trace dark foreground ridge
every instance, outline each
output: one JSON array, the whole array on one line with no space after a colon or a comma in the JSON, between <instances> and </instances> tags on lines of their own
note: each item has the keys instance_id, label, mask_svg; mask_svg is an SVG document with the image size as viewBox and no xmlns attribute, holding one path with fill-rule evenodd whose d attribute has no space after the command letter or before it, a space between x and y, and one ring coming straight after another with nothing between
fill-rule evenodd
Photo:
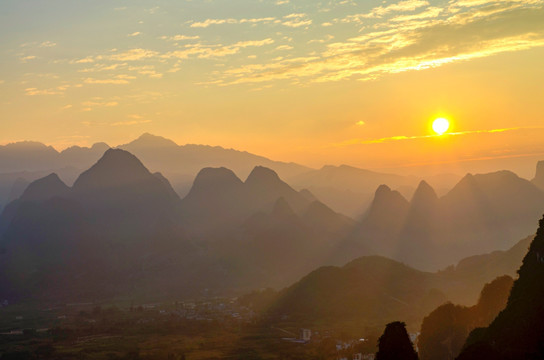
<instances>
[{"instance_id":1,"label":"dark foreground ridge","mask_svg":"<svg viewBox=\"0 0 544 360\"><path fill-rule=\"evenodd\" d=\"M492 359L504 360L525 359L540 359L544 358L544 305L543 299L544 295L544 257L544 217L540 222L540 226L519 271L519 277L514 284L506 307L488 327L474 330L469 337L464 350L457 359L461 360Z\"/></svg>"}]
</instances>

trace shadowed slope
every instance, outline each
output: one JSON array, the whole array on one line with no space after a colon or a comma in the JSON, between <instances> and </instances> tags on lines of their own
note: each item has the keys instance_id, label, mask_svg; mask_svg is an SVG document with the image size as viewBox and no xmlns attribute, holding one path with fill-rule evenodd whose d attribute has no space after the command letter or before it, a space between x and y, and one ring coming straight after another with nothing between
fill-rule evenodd
<instances>
[{"instance_id":1,"label":"shadowed slope","mask_svg":"<svg viewBox=\"0 0 544 360\"><path fill-rule=\"evenodd\" d=\"M488 327L475 330L468 339L466 347L458 358L462 360L469 359L481 359L482 354L486 354L487 358L502 359L540 359L544 357L544 325L542 321L544 317L544 304L542 300L544 296L544 249L544 217L541 221L537 233L519 270L519 277L515 282L509 297L506 307Z\"/></svg>"}]
</instances>

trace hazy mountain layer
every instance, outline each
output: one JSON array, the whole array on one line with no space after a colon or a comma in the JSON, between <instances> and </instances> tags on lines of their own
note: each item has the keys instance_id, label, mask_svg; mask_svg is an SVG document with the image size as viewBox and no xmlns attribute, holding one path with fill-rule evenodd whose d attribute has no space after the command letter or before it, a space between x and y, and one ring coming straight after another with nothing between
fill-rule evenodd
<instances>
[{"instance_id":1,"label":"hazy mountain layer","mask_svg":"<svg viewBox=\"0 0 544 360\"><path fill-rule=\"evenodd\" d=\"M322 263L339 238L345 237L353 227L353 220L334 212L318 201L307 191L299 193L282 181L274 171L263 167L255 167L244 183L226 168L201 170L189 195L182 202L162 174L153 174L133 155L121 149L109 149L98 162L79 176L71 188L54 173L31 183L20 197L7 206L0 219L3 276L0 283L7 297L28 297L58 299L122 296L191 296L208 289L216 293L243 291L264 286L285 286Z\"/></svg>"},{"instance_id":2,"label":"hazy mountain layer","mask_svg":"<svg viewBox=\"0 0 544 360\"><path fill-rule=\"evenodd\" d=\"M452 266L445 271L433 273L420 271L399 262L378 256L363 257L355 260L342 267L328 266L314 271L280 293L269 313L271 321L293 321L305 326L320 324L329 326L354 322L371 326L383 326L388 322L398 320L405 321L412 326L417 326L426 315L439 306L449 301L466 305L473 304L479 301L478 314L485 318L487 310L491 311L488 305L489 296L482 297L481 291L484 285L503 275L514 277L522 259L532 238L521 241L508 251L499 251L489 254L465 259L456 266Z\"/></svg>"},{"instance_id":3,"label":"hazy mountain layer","mask_svg":"<svg viewBox=\"0 0 544 360\"><path fill-rule=\"evenodd\" d=\"M534 223L544 211L544 192L530 182L506 170L494 173L475 175L468 174L451 190L445 195L439 198L429 184L422 180L410 202L404 199L401 194L383 186L379 187L369 210L353 234L342 243L336 254L337 263L351 259L357 254L378 254L402 261L417 268L431 270L437 270L472 254L485 253L499 249L506 249L512 246L513 239L518 239L530 234Z\"/></svg>"},{"instance_id":4,"label":"hazy mountain layer","mask_svg":"<svg viewBox=\"0 0 544 360\"><path fill-rule=\"evenodd\" d=\"M393 174L382 173L353 167L345 165L337 166L328 165L318 170L312 170L288 179L289 183L297 188L307 188L319 198L335 210L357 219L361 217L371 203L375 189L379 186L385 184L391 188L396 189L405 197L410 198L420 180L414 176L401 176ZM452 188L459 180L458 176L450 174L426 177L426 180L432 184L443 194Z\"/></svg>"}]
</instances>

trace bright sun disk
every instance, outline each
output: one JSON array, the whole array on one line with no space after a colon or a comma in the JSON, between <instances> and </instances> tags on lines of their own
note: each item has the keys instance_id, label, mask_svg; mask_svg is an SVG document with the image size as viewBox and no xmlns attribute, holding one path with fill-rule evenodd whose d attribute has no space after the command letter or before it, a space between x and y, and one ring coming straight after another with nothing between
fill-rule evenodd
<instances>
[{"instance_id":1,"label":"bright sun disk","mask_svg":"<svg viewBox=\"0 0 544 360\"><path fill-rule=\"evenodd\" d=\"M435 132L439 135L443 135L449 129L450 125L448 120L444 118L438 118L433 121L432 127Z\"/></svg>"}]
</instances>

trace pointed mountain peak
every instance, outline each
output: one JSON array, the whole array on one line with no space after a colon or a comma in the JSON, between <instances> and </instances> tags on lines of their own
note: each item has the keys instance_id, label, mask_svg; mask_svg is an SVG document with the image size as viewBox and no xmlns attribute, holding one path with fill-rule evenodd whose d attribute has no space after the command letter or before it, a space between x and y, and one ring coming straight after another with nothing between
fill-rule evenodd
<instances>
[{"instance_id":1,"label":"pointed mountain peak","mask_svg":"<svg viewBox=\"0 0 544 360\"><path fill-rule=\"evenodd\" d=\"M272 216L276 217L281 216L279 217L286 216L291 216L295 214L292 208L286 200L282 197L280 197L276 202L272 210Z\"/></svg>"},{"instance_id":2,"label":"pointed mountain peak","mask_svg":"<svg viewBox=\"0 0 544 360\"><path fill-rule=\"evenodd\" d=\"M438 201L438 197L435 191L426 181L422 180L419 184L413 196L412 200L412 204L427 204L432 203Z\"/></svg>"},{"instance_id":3,"label":"pointed mountain peak","mask_svg":"<svg viewBox=\"0 0 544 360\"><path fill-rule=\"evenodd\" d=\"M65 196L70 192L70 188L59 178L57 174L53 173L45 177L37 180L28 185L26 189L23 193L20 199L26 201L44 201L56 196Z\"/></svg>"},{"instance_id":4,"label":"pointed mountain peak","mask_svg":"<svg viewBox=\"0 0 544 360\"><path fill-rule=\"evenodd\" d=\"M233 171L224 167L216 168L207 167L209 168L203 168L197 175L194 181L192 190L204 189L209 190L218 187L222 189L226 187L242 185L242 181L237 177Z\"/></svg>"},{"instance_id":5,"label":"pointed mountain peak","mask_svg":"<svg viewBox=\"0 0 544 360\"><path fill-rule=\"evenodd\" d=\"M81 174L74 184L74 190L83 190L103 187L105 188L121 186L149 179L152 175L137 157L127 151L119 149L108 149L99 161L89 169Z\"/></svg>"},{"instance_id":6,"label":"pointed mountain peak","mask_svg":"<svg viewBox=\"0 0 544 360\"><path fill-rule=\"evenodd\" d=\"M544 161L539 161L537 164L535 177L532 181L535 185L544 190Z\"/></svg>"},{"instance_id":7,"label":"pointed mountain peak","mask_svg":"<svg viewBox=\"0 0 544 360\"><path fill-rule=\"evenodd\" d=\"M284 183L279 177L276 172L268 168L261 166L256 166L249 175L244 184L252 186L255 185L268 185L278 183Z\"/></svg>"},{"instance_id":8,"label":"pointed mountain peak","mask_svg":"<svg viewBox=\"0 0 544 360\"><path fill-rule=\"evenodd\" d=\"M125 146L132 147L141 147L152 148L177 147L178 145L173 141L169 139L159 136L154 135L147 133L143 133L140 137Z\"/></svg>"},{"instance_id":9,"label":"pointed mountain peak","mask_svg":"<svg viewBox=\"0 0 544 360\"><path fill-rule=\"evenodd\" d=\"M476 179L474 175L470 173L467 173L447 194L461 192L463 191L476 189L478 186Z\"/></svg>"}]
</instances>

